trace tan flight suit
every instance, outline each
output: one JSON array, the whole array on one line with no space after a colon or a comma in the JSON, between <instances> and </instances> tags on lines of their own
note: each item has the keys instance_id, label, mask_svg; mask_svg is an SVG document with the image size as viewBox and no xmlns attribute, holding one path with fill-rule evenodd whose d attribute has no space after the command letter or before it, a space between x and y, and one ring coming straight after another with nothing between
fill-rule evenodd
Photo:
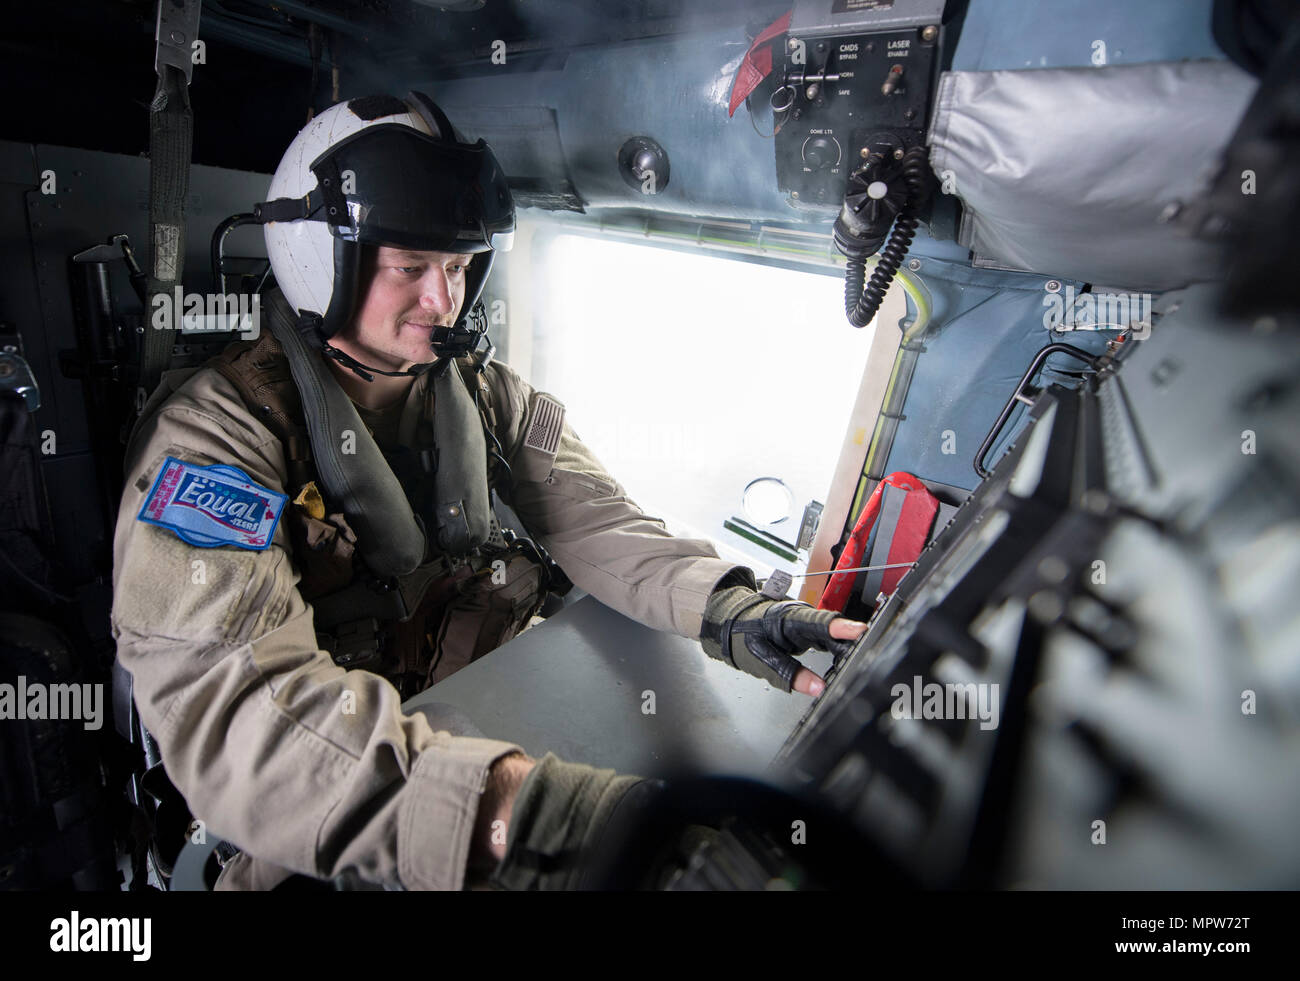
<instances>
[{"instance_id":1,"label":"tan flight suit","mask_svg":"<svg viewBox=\"0 0 1300 981\"><path fill-rule=\"evenodd\" d=\"M133 677L135 697L144 723L158 740L167 774L208 829L243 849L223 870L217 888L270 888L292 871L327 879L353 868L363 879L414 889L462 889L479 800L492 762L520 747L508 742L435 732L423 715L404 715L397 690L379 675L340 667L316 644L312 607L301 598L285 512L266 551L190 546L169 530L136 520L164 457L237 466L256 483L291 496L283 445L249 410L232 383L212 368L202 368L170 394L166 374L127 450L125 489L115 535L112 625L119 659ZM705 541L672 537L659 520L645 516L565 423L553 470L543 479L512 484L514 510L576 585L618 611L652 627L697 639L707 597L733 567ZM525 415L532 389L511 368L497 363L487 369L506 460L513 464L524 439ZM405 412L419 411L429 380L427 373L414 381Z\"/></svg>"}]
</instances>

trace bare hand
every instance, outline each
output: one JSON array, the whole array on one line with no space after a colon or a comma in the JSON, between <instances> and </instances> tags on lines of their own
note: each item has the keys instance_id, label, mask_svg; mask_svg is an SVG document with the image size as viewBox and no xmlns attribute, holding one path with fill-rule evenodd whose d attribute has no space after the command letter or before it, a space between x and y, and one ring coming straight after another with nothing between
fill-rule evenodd
<instances>
[{"instance_id":1,"label":"bare hand","mask_svg":"<svg viewBox=\"0 0 1300 981\"><path fill-rule=\"evenodd\" d=\"M485 789L480 799L471 847L470 862L480 864L490 860L494 864L504 858L511 813L520 787L537 762L524 754L516 752L496 760L491 767Z\"/></svg>"}]
</instances>

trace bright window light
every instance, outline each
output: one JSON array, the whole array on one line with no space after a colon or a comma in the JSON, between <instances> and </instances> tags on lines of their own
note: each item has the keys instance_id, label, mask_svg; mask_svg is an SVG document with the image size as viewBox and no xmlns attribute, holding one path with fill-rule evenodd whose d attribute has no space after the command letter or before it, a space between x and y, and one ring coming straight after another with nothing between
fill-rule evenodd
<instances>
[{"instance_id":1,"label":"bright window light","mask_svg":"<svg viewBox=\"0 0 1300 981\"><path fill-rule=\"evenodd\" d=\"M794 544L805 504L812 500L825 502L867 357L874 325L855 330L844 317L842 278L574 234L558 234L539 248L533 267L534 329L532 366L519 365L536 388L552 393L567 405L569 423L646 513L662 518L675 533L711 539L724 557L750 565L763 577L776 567L795 572L806 569L806 552L791 562L724 528L724 521L736 518Z\"/></svg>"}]
</instances>

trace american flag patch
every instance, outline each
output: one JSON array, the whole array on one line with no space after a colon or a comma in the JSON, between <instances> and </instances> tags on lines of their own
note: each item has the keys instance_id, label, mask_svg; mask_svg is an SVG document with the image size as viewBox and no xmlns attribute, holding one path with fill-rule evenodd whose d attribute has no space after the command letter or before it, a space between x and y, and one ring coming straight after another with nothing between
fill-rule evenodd
<instances>
[{"instance_id":1,"label":"american flag patch","mask_svg":"<svg viewBox=\"0 0 1300 981\"><path fill-rule=\"evenodd\" d=\"M543 393L535 393L530 417L524 442L524 448L537 450L553 457L557 452L562 430L565 412L563 404Z\"/></svg>"}]
</instances>

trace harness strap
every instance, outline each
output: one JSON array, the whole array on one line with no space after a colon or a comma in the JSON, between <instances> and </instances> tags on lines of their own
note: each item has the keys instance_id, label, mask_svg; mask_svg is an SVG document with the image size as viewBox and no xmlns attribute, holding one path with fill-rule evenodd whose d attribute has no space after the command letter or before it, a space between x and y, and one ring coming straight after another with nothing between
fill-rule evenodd
<instances>
[{"instance_id":1,"label":"harness strap","mask_svg":"<svg viewBox=\"0 0 1300 981\"><path fill-rule=\"evenodd\" d=\"M301 399L291 374L288 361L272 334L266 332L256 341L234 342L208 363L235 386L249 410L281 441L285 451L291 497L316 476L310 439L303 421Z\"/></svg>"},{"instance_id":2,"label":"harness strap","mask_svg":"<svg viewBox=\"0 0 1300 981\"><path fill-rule=\"evenodd\" d=\"M494 446L499 447L500 443L496 436L497 428L497 418L492 391L486 380L486 371L481 369L472 358L464 357L456 359L455 364L478 409L488 445L487 471L489 490L494 492L503 475L501 460L493 450Z\"/></svg>"}]
</instances>

